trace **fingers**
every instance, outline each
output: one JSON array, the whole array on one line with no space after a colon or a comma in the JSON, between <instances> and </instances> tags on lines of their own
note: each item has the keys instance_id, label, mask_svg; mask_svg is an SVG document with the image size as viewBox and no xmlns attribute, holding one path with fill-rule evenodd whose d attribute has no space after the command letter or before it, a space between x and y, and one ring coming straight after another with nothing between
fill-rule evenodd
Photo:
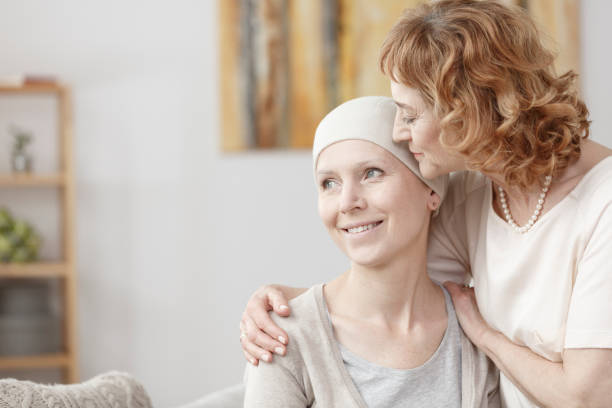
<instances>
[{"instance_id":1,"label":"fingers","mask_svg":"<svg viewBox=\"0 0 612 408\"><path fill-rule=\"evenodd\" d=\"M268 300L273 309L279 316L286 317L290 315L290 311L287 300L281 291L273 289L268 294Z\"/></svg>"},{"instance_id":2,"label":"fingers","mask_svg":"<svg viewBox=\"0 0 612 408\"><path fill-rule=\"evenodd\" d=\"M268 362L272 361L272 354L284 355L286 353L286 349L285 345L269 336L269 334L261 330L259 324L247 316L244 316L241 325L241 329L246 335L241 341L244 351L248 352L253 357Z\"/></svg>"},{"instance_id":3,"label":"fingers","mask_svg":"<svg viewBox=\"0 0 612 408\"><path fill-rule=\"evenodd\" d=\"M260 359L264 361L268 362L272 361L272 355L268 352L259 347L255 344L249 340L248 336L244 336L246 337L241 337L241 344L245 357L249 362L255 366L259 364Z\"/></svg>"},{"instance_id":4,"label":"fingers","mask_svg":"<svg viewBox=\"0 0 612 408\"><path fill-rule=\"evenodd\" d=\"M464 285L460 285L451 281L447 281L443 284L450 294L454 302L464 298L465 297L474 297L474 289Z\"/></svg>"},{"instance_id":5,"label":"fingers","mask_svg":"<svg viewBox=\"0 0 612 408\"><path fill-rule=\"evenodd\" d=\"M243 348L243 353L244 355L246 360L254 366L258 366L259 362L259 360L255 358L244 349Z\"/></svg>"},{"instance_id":6,"label":"fingers","mask_svg":"<svg viewBox=\"0 0 612 408\"><path fill-rule=\"evenodd\" d=\"M243 321L247 324L253 323L258 328L251 334L251 328L247 326L246 331L250 338L256 342L260 346L272 352L273 351L279 354L277 348L281 347L284 351L284 347L288 342L288 334L275 324L268 312L271 306L279 315L289 316L289 309L285 297L281 292L275 289L271 289L266 292L266 297L263 303L264 307L262 307L262 303L250 302L243 316ZM263 331L269 338L263 337L261 343L254 337L259 331Z\"/></svg>"},{"instance_id":7,"label":"fingers","mask_svg":"<svg viewBox=\"0 0 612 408\"><path fill-rule=\"evenodd\" d=\"M251 297L243 314L240 326L241 335L240 340L246 359L254 365L258 365L259 361L272 362L272 354L284 355L286 352L286 345L288 342L288 336L286 332L277 326L271 318L268 312L272 309L281 316L288 316L290 312L286 299L281 291L270 286L263 286Z\"/></svg>"},{"instance_id":8,"label":"fingers","mask_svg":"<svg viewBox=\"0 0 612 408\"><path fill-rule=\"evenodd\" d=\"M252 322L259 330L253 332L257 335L251 337L250 329L247 325L249 337L259 345L269 351L273 351L277 354L284 354L285 345L288 343L288 336L286 332L277 326L273 320L272 320L267 312L263 314L257 314L253 317ZM280 348L283 352L278 352Z\"/></svg>"},{"instance_id":9,"label":"fingers","mask_svg":"<svg viewBox=\"0 0 612 408\"><path fill-rule=\"evenodd\" d=\"M456 290L460 289L460 285L459 285L456 283L451 281L447 281L443 283L444 287L450 292L454 292Z\"/></svg>"},{"instance_id":10,"label":"fingers","mask_svg":"<svg viewBox=\"0 0 612 408\"><path fill-rule=\"evenodd\" d=\"M271 353L263 349L251 340L249 333L258 330L252 322L248 322L248 319L243 318L240 324L240 332L241 330L240 339L241 345L246 358L250 363L256 366L258 365L260 359L268 362L272 360ZM256 337L256 335L251 335L251 337Z\"/></svg>"},{"instance_id":11,"label":"fingers","mask_svg":"<svg viewBox=\"0 0 612 408\"><path fill-rule=\"evenodd\" d=\"M278 327L272 320L267 313L264 315L259 317L260 320L249 319L248 316L245 320L246 333L250 341L254 343L258 346L270 352L281 355L285 355L285 344L288 338L286 332Z\"/></svg>"},{"instance_id":12,"label":"fingers","mask_svg":"<svg viewBox=\"0 0 612 408\"><path fill-rule=\"evenodd\" d=\"M443 284L451 296L453 303L456 303L461 292L462 288L460 285L451 281L447 281Z\"/></svg>"},{"instance_id":13,"label":"fingers","mask_svg":"<svg viewBox=\"0 0 612 408\"><path fill-rule=\"evenodd\" d=\"M259 356L261 356L261 353L254 355L249 352L250 348L247 343L249 342L248 337L246 333L246 329L245 325L241 320L240 325L240 341L243 352L246 360L256 367L259 363Z\"/></svg>"}]
</instances>

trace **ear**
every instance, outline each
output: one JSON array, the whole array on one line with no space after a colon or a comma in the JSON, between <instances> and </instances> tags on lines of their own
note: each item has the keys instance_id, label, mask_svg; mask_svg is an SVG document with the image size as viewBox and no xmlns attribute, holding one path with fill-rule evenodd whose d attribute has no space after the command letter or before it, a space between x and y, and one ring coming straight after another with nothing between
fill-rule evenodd
<instances>
[{"instance_id":1,"label":"ear","mask_svg":"<svg viewBox=\"0 0 612 408\"><path fill-rule=\"evenodd\" d=\"M431 190L430 189L430 194L427 203L428 209L429 207L430 211L435 212L439 207L441 202L441 198L440 197L435 191Z\"/></svg>"}]
</instances>

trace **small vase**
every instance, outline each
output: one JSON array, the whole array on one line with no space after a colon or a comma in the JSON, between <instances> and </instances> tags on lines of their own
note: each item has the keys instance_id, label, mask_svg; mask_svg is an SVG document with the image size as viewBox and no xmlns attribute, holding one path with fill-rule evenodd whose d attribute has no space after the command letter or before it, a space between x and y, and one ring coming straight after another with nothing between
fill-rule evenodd
<instances>
[{"instance_id":1,"label":"small vase","mask_svg":"<svg viewBox=\"0 0 612 408\"><path fill-rule=\"evenodd\" d=\"M24 152L13 152L11 159L11 163L13 172L20 173L25 173L31 171L31 157Z\"/></svg>"}]
</instances>

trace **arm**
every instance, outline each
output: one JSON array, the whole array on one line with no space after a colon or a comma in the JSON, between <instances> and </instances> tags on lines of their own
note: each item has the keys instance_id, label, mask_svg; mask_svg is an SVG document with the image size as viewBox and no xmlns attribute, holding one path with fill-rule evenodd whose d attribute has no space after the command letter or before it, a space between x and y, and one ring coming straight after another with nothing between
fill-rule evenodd
<instances>
[{"instance_id":1,"label":"arm","mask_svg":"<svg viewBox=\"0 0 612 408\"><path fill-rule=\"evenodd\" d=\"M539 405L547 407L609 407L612 385L612 349L564 349L562 363L554 363L538 355L527 348L516 345L499 332L490 331L483 339L481 347L497 366L522 392Z\"/></svg>"},{"instance_id":2,"label":"arm","mask_svg":"<svg viewBox=\"0 0 612 408\"><path fill-rule=\"evenodd\" d=\"M244 408L305 408L309 406L308 401L300 381L287 365L278 362L274 364L264 364L257 366L251 365L247 365L245 376L246 386L244 402Z\"/></svg>"},{"instance_id":3,"label":"arm","mask_svg":"<svg viewBox=\"0 0 612 408\"><path fill-rule=\"evenodd\" d=\"M562 363L552 362L536 354L526 347L515 344L506 337L488 326L477 309L473 290L448 282L446 286L452 296L458 318L464 331L474 344L486 353L501 371L527 396L539 405L546 407L600 407L609 406L612 386L612 349L565 349Z\"/></svg>"},{"instance_id":4,"label":"arm","mask_svg":"<svg viewBox=\"0 0 612 408\"><path fill-rule=\"evenodd\" d=\"M433 218L430 229L427 253L428 271L431 278L439 282L451 281L459 283L463 282L470 271L468 249L466 203L467 198L464 193L467 174L462 173L451 176L448 193L439 210L438 215Z\"/></svg>"},{"instance_id":5,"label":"arm","mask_svg":"<svg viewBox=\"0 0 612 408\"><path fill-rule=\"evenodd\" d=\"M290 316L288 301L302 294L307 289L275 285L265 285L260 288L251 296L243 313L240 325L240 341L246 359L253 365L258 365L260 358L267 362L272 362L272 354L285 355L286 347L289 339L287 333L276 325L267 313L272 310L281 317Z\"/></svg>"}]
</instances>

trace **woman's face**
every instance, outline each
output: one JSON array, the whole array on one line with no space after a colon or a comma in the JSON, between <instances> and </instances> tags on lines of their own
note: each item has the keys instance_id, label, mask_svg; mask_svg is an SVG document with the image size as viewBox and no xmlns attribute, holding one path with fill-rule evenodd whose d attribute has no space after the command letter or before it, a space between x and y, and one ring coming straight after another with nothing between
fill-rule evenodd
<instances>
[{"instance_id":1,"label":"woman's face","mask_svg":"<svg viewBox=\"0 0 612 408\"><path fill-rule=\"evenodd\" d=\"M431 179L454 171L465 170L465 160L460 156L443 148L439 141L440 127L432 109L426 104L416 89L391 81L391 90L392 96L398 108L394 124L393 138L394 142L407 142L409 148L419 163L421 174L426 178Z\"/></svg>"},{"instance_id":2,"label":"woman's face","mask_svg":"<svg viewBox=\"0 0 612 408\"><path fill-rule=\"evenodd\" d=\"M392 261L394 256L403 253L420 239L426 240L430 215L439 203L439 197L410 171L403 163L386 150L371 142L360 140L347 140L330 145L321 152L317 163L316 176L319 191L318 202L319 214L331 237L352 262L366 266L380 266Z\"/></svg>"}]
</instances>

